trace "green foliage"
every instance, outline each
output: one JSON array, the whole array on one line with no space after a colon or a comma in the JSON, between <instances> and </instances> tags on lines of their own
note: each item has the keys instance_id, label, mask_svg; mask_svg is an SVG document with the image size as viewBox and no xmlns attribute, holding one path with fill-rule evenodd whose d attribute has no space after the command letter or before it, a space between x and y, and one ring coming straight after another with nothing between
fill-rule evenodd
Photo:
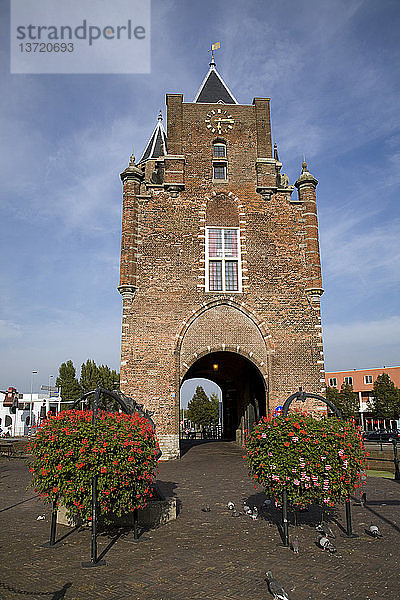
<instances>
[{"instance_id":1,"label":"green foliage","mask_svg":"<svg viewBox=\"0 0 400 600\"><path fill-rule=\"evenodd\" d=\"M217 423L219 418L219 398L217 393L214 392L210 394L210 401L212 404L212 422Z\"/></svg>"},{"instance_id":2,"label":"green foliage","mask_svg":"<svg viewBox=\"0 0 400 600\"><path fill-rule=\"evenodd\" d=\"M89 359L81 365L81 370L80 383L84 391L87 392L95 389L101 384L97 365L93 360Z\"/></svg>"},{"instance_id":3,"label":"green foliage","mask_svg":"<svg viewBox=\"0 0 400 600\"><path fill-rule=\"evenodd\" d=\"M247 459L250 471L257 483L265 487L267 495L281 503L283 489L287 489L288 501L294 507L305 507L314 502L323 505L332 506L338 502L342 502L357 488L363 484L362 475L366 468L365 450L359 428L352 422L347 422L334 417L327 417L316 419L310 415L293 412L286 417L278 416L263 417L246 439Z\"/></svg>"},{"instance_id":4,"label":"green foliage","mask_svg":"<svg viewBox=\"0 0 400 600\"><path fill-rule=\"evenodd\" d=\"M387 373L383 373L375 379L373 389L374 397L370 403L369 401L369 408L374 416L389 419L397 419L400 415L400 391L394 384Z\"/></svg>"},{"instance_id":5,"label":"green foliage","mask_svg":"<svg viewBox=\"0 0 400 600\"><path fill-rule=\"evenodd\" d=\"M359 401L357 393L353 391L352 385L343 382L340 393L335 387L327 387L326 396L327 400L330 400L341 412L344 418L353 418L358 417L359 411Z\"/></svg>"},{"instance_id":6,"label":"green foliage","mask_svg":"<svg viewBox=\"0 0 400 600\"><path fill-rule=\"evenodd\" d=\"M189 401L186 413L186 418L202 427L207 427L211 425L211 423L218 421L218 397L214 394L209 398L202 387L198 386L195 393L190 401Z\"/></svg>"},{"instance_id":7,"label":"green foliage","mask_svg":"<svg viewBox=\"0 0 400 600\"><path fill-rule=\"evenodd\" d=\"M155 473L157 461L158 444L149 422L137 414L131 415L101 412L95 424L92 424L92 411L71 410L62 412L45 420L30 445L33 460L30 470L33 474L32 485L44 500L50 502L56 500L67 507L69 514L77 516L85 521L91 519L91 479L93 475L98 474L98 486L99 512L105 522L112 520L110 514L121 515L144 506L147 500L152 494L152 483Z\"/></svg>"},{"instance_id":8,"label":"green foliage","mask_svg":"<svg viewBox=\"0 0 400 600\"><path fill-rule=\"evenodd\" d=\"M109 390L114 390L119 389L119 375L115 370L111 370L107 365L103 365L97 366L94 360L88 359L81 367L81 371L80 384L85 392L91 391L95 389L99 386ZM114 401L103 394L101 394L99 406L105 410L111 410L119 408Z\"/></svg>"},{"instance_id":9,"label":"green foliage","mask_svg":"<svg viewBox=\"0 0 400 600\"><path fill-rule=\"evenodd\" d=\"M59 375L56 380L56 386L61 388L61 393L62 401L64 402L77 400L82 394L82 388L79 382L76 377L76 372L72 360L68 360L68 361L61 364L59 368Z\"/></svg>"}]
</instances>

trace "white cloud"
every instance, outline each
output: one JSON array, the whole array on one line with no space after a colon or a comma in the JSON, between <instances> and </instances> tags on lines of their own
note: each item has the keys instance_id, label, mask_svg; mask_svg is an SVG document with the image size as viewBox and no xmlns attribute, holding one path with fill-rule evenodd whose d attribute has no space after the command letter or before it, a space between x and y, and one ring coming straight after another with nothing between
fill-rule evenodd
<instances>
[{"instance_id":1,"label":"white cloud","mask_svg":"<svg viewBox=\"0 0 400 600\"><path fill-rule=\"evenodd\" d=\"M400 260L400 219L394 220L390 222L378 223L374 215L342 213L341 220L337 220L322 231L322 235L324 274L334 285L336 280L341 280L357 288L362 286L363 293L374 290L378 286L390 287L400 282L400 272L399 268Z\"/></svg>"},{"instance_id":2,"label":"white cloud","mask_svg":"<svg viewBox=\"0 0 400 600\"><path fill-rule=\"evenodd\" d=\"M20 338L23 335L21 326L15 323L4 320L0 320L0 340Z\"/></svg>"},{"instance_id":3,"label":"white cloud","mask_svg":"<svg viewBox=\"0 0 400 600\"><path fill-rule=\"evenodd\" d=\"M394 366L400 364L400 316L391 316L380 320L366 321L357 321L345 323L327 325L324 330L325 367L327 371L344 370L385 366Z\"/></svg>"}]
</instances>

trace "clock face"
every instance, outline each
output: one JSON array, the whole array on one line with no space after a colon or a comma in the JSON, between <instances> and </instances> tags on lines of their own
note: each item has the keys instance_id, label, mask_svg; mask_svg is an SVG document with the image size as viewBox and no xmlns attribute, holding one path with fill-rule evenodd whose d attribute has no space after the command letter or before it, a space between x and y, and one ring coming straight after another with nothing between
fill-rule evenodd
<instances>
[{"instance_id":1,"label":"clock face","mask_svg":"<svg viewBox=\"0 0 400 600\"><path fill-rule=\"evenodd\" d=\"M218 108L210 111L206 116L205 123L208 129L213 133L227 133L233 129L234 121L233 117L224 109Z\"/></svg>"}]
</instances>

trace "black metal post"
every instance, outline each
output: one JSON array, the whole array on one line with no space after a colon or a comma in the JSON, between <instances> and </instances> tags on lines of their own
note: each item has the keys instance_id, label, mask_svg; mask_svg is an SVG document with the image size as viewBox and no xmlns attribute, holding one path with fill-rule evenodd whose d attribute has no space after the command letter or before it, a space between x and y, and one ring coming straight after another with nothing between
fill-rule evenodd
<instances>
[{"instance_id":1,"label":"black metal post","mask_svg":"<svg viewBox=\"0 0 400 600\"><path fill-rule=\"evenodd\" d=\"M91 562L96 564L97 560L97 475L92 476L92 525L91 548Z\"/></svg>"},{"instance_id":2,"label":"black metal post","mask_svg":"<svg viewBox=\"0 0 400 600\"><path fill-rule=\"evenodd\" d=\"M92 478L92 522L91 545L91 555L90 562L85 562L81 565L86 568L97 566L102 566L107 563L103 560L98 560L97 553L97 473ZM93 406L92 426L95 427L97 417L98 407L101 392L101 388L99 386L95 391Z\"/></svg>"},{"instance_id":3,"label":"black metal post","mask_svg":"<svg viewBox=\"0 0 400 600\"><path fill-rule=\"evenodd\" d=\"M282 495L282 523L283 541L283 545L286 547L290 546L289 545L289 540L288 523L287 500L287 493L286 489L284 489Z\"/></svg>"},{"instance_id":4,"label":"black metal post","mask_svg":"<svg viewBox=\"0 0 400 600\"><path fill-rule=\"evenodd\" d=\"M349 537L353 536L352 535L352 528L351 511L350 500L348 497L345 502L346 512L346 535Z\"/></svg>"},{"instance_id":5,"label":"black metal post","mask_svg":"<svg viewBox=\"0 0 400 600\"><path fill-rule=\"evenodd\" d=\"M57 514L58 510L57 503L57 499L53 502L52 509L51 520L50 537L49 541L41 546L45 548L56 547L60 545L60 543L56 543L56 536Z\"/></svg>"},{"instance_id":6,"label":"black metal post","mask_svg":"<svg viewBox=\"0 0 400 600\"><path fill-rule=\"evenodd\" d=\"M379 435L380 451L383 451L382 439L382 435L380 433Z\"/></svg>"},{"instance_id":7,"label":"black metal post","mask_svg":"<svg viewBox=\"0 0 400 600\"><path fill-rule=\"evenodd\" d=\"M358 536L357 534L353 533L352 528L351 507L351 505L350 498L347 498L345 502L346 514L346 536L350 538L357 538Z\"/></svg>"},{"instance_id":8,"label":"black metal post","mask_svg":"<svg viewBox=\"0 0 400 600\"><path fill-rule=\"evenodd\" d=\"M57 514L57 501L53 501L52 514L51 524L50 539L50 546L52 546L55 544L56 534Z\"/></svg>"},{"instance_id":9,"label":"black metal post","mask_svg":"<svg viewBox=\"0 0 400 600\"><path fill-rule=\"evenodd\" d=\"M394 459L395 471L395 475L394 479L396 480L400 480L399 462L397 448L397 441L395 438L393 441L392 439L393 447Z\"/></svg>"},{"instance_id":10,"label":"black metal post","mask_svg":"<svg viewBox=\"0 0 400 600\"><path fill-rule=\"evenodd\" d=\"M135 508L134 513L134 539L137 540L138 540L138 510L139 509Z\"/></svg>"}]
</instances>

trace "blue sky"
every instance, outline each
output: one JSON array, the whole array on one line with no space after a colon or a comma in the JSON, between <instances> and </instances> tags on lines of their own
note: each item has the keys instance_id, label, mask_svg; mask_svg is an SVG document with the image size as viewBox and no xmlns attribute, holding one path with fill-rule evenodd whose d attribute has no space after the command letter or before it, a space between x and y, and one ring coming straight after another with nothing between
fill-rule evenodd
<instances>
[{"instance_id":1,"label":"blue sky","mask_svg":"<svg viewBox=\"0 0 400 600\"><path fill-rule=\"evenodd\" d=\"M160 107L165 115L165 92L183 93L185 101L192 101L208 68L210 43L220 40L222 49L216 52L217 68L240 103L250 104L254 96L270 96L273 137L277 140L283 169L293 183L300 173L303 152L313 175L321 182L317 188L324 289L322 301L326 370L400 365L399 254L400 224L398 190L400 179L400 68L400 3L396 0L326 0L216 1L152 0L152 67L149 75L11 75L9 65L9 2L0 2L0 47L1 197L0 390L11 385L29 392L31 370L38 370L35 386L48 383L49 374L57 375L59 364L71 358L77 368L87 357L119 369L121 300L116 288L118 284L121 212L121 186L118 174L126 167L133 145L137 156L142 152L156 122Z\"/></svg>"}]
</instances>

